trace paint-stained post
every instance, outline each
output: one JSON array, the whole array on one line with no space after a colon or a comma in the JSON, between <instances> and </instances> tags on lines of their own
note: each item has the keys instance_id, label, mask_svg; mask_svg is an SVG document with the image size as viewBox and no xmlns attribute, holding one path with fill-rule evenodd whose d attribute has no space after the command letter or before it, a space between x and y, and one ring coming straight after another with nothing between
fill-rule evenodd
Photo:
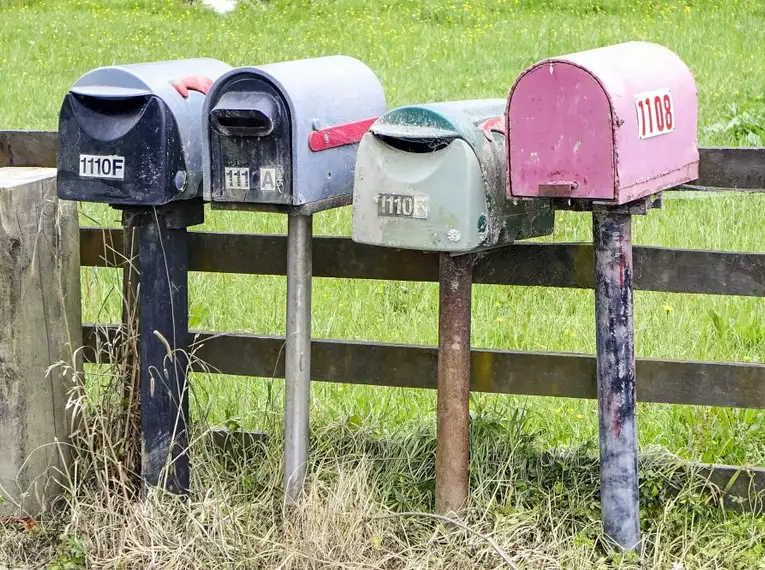
<instances>
[{"instance_id":1,"label":"paint-stained post","mask_svg":"<svg viewBox=\"0 0 765 570\"><path fill-rule=\"evenodd\" d=\"M460 510L466 504L469 490L469 406L471 341L471 295L474 258L471 254L458 256L442 253L440 257L439 284L439 323L437 433L436 472L436 512L444 514Z\"/></svg>"},{"instance_id":2,"label":"paint-stained post","mask_svg":"<svg viewBox=\"0 0 765 570\"><path fill-rule=\"evenodd\" d=\"M287 263L287 315L285 361L285 403L284 476L285 504L294 504L298 499L305 476L309 444L310 374L311 350L311 297L312 275L312 215L288 215Z\"/></svg>"},{"instance_id":3,"label":"paint-stained post","mask_svg":"<svg viewBox=\"0 0 765 570\"><path fill-rule=\"evenodd\" d=\"M188 361L188 236L186 228L173 229L167 214L150 209L141 214L138 221L140 282L139 288L142 455L142 479L150 486L160 485L174 493L185 494L189 488L188 430L187 425L189 411L187 377Z\"/></svg>"},{"instance_id":4,"label":"paint-stained post","mask_svg":"<svg viewBox=\"0 0 765 570\"><path fill-rule=\"evenodd\" d=\"M624 549L640 549L636 411L635 359L633 308L631 215L602 209L593 212L593 240L595 260L595 292L597 371L599 417L599 439L601 470L601 498L602 518L605 534Z\"/></svg>"}]
</instances>

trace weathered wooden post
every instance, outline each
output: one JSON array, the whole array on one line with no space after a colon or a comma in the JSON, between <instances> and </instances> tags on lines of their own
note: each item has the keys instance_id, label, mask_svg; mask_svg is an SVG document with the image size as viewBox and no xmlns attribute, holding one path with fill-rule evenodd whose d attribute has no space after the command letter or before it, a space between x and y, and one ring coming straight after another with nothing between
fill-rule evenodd
<instances>
[{"instance_id":1,"label":"weathered wooden post","mask_svg":"<svg viewBox=\"0 0 765 570\"><path fill-rule=\"evenodd\" d=\"M650 208L660 206L660 191L695 179L698 174L698 151L696 147L697 98L694 80L688 68L674 53L656 44L633 42L545 60L524 71L511 90L506 117L510 138L508 146L508 193L515 198L554 198L559 208L592 211L595 274L596 351L599 408L602 518L604 534L622 549L640 549L635 362L633 308L631 215L648 213Z\"/></svg>"},{"instance_id":2,"label":"weathered wooden post","mask_svg":"<svg viewBox=\"0 0 765 570\"><path fill-rule=\"evenodd\" d=\"M501 118L506 101L495 99L438 103L397 108L383 115L362 139L357 160L352 237L354 241L390 247L439 252L439 322L437 440L435 468L435 508L440 513L457 512L467 504L469 491L469 398L471 374L471 295L473 268L477 252L506 245L516 240L550 234L553 228L554 213L546 199L515 204L505 198L504 137Z\"/></svg>"},{"instance_id":3,"label":"weathered wooden post","mask_svg":"<svg viewBox=\"0 0 765 570\"><path fill-rule=\"evenodd\" d=\"M66 462L70 454L67 442L71 426L66 409L68 389L78 380L79 362L76 351L81 344L80 274L78 211L75 203L56 199L56 169L40 168L0 168L0 495L5 501L0 503L0 513L34 515L47 508L57 496L66 473Z\"/></svg>"}]
</instances>

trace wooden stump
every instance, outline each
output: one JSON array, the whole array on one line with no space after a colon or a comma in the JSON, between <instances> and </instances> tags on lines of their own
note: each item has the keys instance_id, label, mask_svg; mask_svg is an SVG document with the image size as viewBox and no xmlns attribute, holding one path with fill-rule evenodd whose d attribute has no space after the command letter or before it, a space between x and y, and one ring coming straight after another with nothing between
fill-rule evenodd
<instances>
[{"instance_id":1,"label":"wooden stump","mask_svg":"<svg viewBox=\"0 0 765 570\"><path fill-rule=\"evenodd\" d=\"M0 168L0 459L0 515L26 514L34 516L47 508L60 490L57 480L70 452L66 443L71 427L66 409L67 393L76 377L79 364L73 353L81 344L79 233L76 203L57 200L56 194L56 170L47 168Z\"/></svg>"}]
</instances>

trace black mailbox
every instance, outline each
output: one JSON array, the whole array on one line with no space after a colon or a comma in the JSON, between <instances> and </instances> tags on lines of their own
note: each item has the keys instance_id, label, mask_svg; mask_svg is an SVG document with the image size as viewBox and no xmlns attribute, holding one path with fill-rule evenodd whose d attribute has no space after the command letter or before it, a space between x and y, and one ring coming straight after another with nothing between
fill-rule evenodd
<instances>
[{"instance_id":1,"label":"black mailbox","mask_svg":"<svg viewBox=\"0 0 765 570\"><path fill-rule=\"evenodd\" d=\"M59 119L58 196L65 199L106 203L118 206L159 206L178 200L201 197L202 174L201 117L204 95L216 78L231 67L215 59L190 59L184 60L105 67L93 70L82 76L71 88L64 99Z\"/></svg>"}]
</instances>

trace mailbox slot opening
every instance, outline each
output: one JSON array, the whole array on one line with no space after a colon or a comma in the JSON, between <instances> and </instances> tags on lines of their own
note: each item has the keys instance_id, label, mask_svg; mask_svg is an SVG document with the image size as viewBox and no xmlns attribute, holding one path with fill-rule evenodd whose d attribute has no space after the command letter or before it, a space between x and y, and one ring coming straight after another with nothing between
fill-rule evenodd
<instances>
[{"instance_id":1,"label":"mailbox slot opening","mask_svg":"<svg viewBox=\"0 0 765 570\"><path fill-rule=\"evenodd\" d=\"M445 148L456 139L459 138L457 133L453 133L433 136L413 135L408 136L402 135L390 135L375 133L376 137L386 144L398 150L410 153L430 153L439 151Z\"/></svg>"},{"instance_id":2,"label":"mailbox slot opening","mask_svg":"<svg viewBox=\"0 0 765 570\"><path fill-rule=\"evenodd\" d=\"M279 118L278 105L274 97L266 93L233 91L224 94L211 112L212 124L216 131L224 135L250 137L261 137L270 135L274 130Z\"/></svg>"},{"instance_id":3,"label":"mailbox slot opening","mask_svg":"<svg viewBox=\"0 0 765 570\"><path fill-rule=\"evenodd\" d=\"M77 93L71 93L72 108L78 122L87 133L99 140L112 140L122 137L138 123L154 97L148 94L127 95L118 97L106 97Z\"/></svg>"}]
</instances>

